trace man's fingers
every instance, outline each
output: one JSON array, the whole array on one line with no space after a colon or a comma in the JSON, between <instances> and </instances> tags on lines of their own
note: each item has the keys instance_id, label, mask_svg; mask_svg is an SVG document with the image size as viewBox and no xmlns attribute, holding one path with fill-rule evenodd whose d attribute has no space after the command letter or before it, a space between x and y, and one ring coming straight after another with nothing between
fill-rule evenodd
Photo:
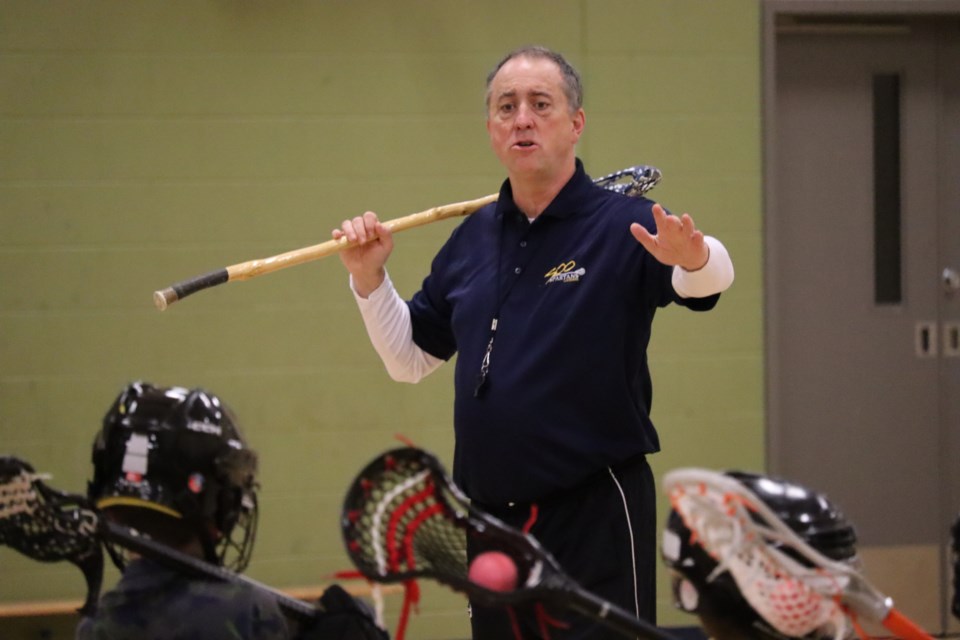
<instances>
[{"instance_id":1,"label":"man's fingers","mask_svg":"<svg viewBox=\"0 0 960 640\"><path fill-rule=\"evenodd\" d=\"M682 266L697 261L705 246L703 233L697 229L691 216L685 213L678 217L667 213L659 204L655 203L652 208L657 233L652 234L639 223L632 223L629 229L637 241L658 260L665 264ZM702 262L691 270L702 267Z\"/></svg>"},{"instance_id":2,"label":"man's fingers","mask_svg":"<svg viewBox=\"0 0 960 640\"><path fill-rule=\"evenodd\" d=\"M657 239L655 235L650 234L648 230L639 223L632 223L630 227L630 231L637 241L649 251L652 252L657 244Z\"/></svg>"},{"instance_id":3,"label":"man's fingers","mask_svg":"<svg viewBox=\"0 0 960 640\"><path fill-rule=\"evenodd\" d=\"M386 228L380 223L375 213L369 211L361 216L357 216L343 221L340 229L334 229L332 234L334 239L346 238L349 243L363 244L380 236Z\"/></svg>"},{"instance_id":4,"label":"man's fingers","mask_svg":"<svg viewBox=\"0 0 960 640\"><path fill-rule=\"evenodd\" d=\"M368 238L375 236L378 223L378 219L375 213L368 211L363 214L362 218L361 218L364 230Z\"/></svg>"},{"instance_id":5,"label":"man's fingers","mask_svg":"<svg viewBox=\"0 0 960 640\"><path fill-rule=\"evenodd\" d=\"M335 230L335 239L342 237L346 238L348 242L355 242L357 239L357 233L354 224L355 219L347 219L342 222L340 230Z\"/></svg>"},{"instance_id":6,"label":"man's fingers","mask_svg":"<svg viewBox=\"0 0 960 640\"><path fill-rule=\"evenodd\" d=\"M692 226L692 220L685 214L686 220L679 218L668 213L659 203L655 203L652 208L653 213L658 235L663 234L671 235L678 232L682 233L686 231L685 222Z\"/></svg>"},{"instance_id":7,"label":"man's fingers","mask_svg":"<svg viewBox=\"0 0 960 640\"><path fill-rule=\"evenodd\" d=\"M353 219L353 225L357 234L356 242L363 244L367 242L374 233L375 217L371 218L370 212L368 212Z\"/></svg>"},{"instance_id":8,"label":"man's fingers","mask_svg":"<svg viewBox=\"0 0 960 640\"><path fill-rule=\"evenodd\" d=\"M382 223L378 221L376 225L375 231L378 238L382 241L386 243L391 242L392 238L392 232L388 225Z\"/></svg>"},{"instance_id":9,"label":"man's fingers","mask_svg":"<svg viewBox=\"0 0 960 640\"><path fill-rule=\"evenodd\" d=\"M662 222L666 219L668 215L661 205L659 203L655 203L652 208L655 223L659 229Z\"/></svg>"},{"instance_id":10,"label":"man's fingers","mask_svg":"<svg viewBox=\"0 0 960 640\"><path fill-rule=\"evenodd\" d=\"M699 233L694 222L692 218L689 214L685 213L681 217L681 228L691 236L691 237L697 233Z\"/></svg>"}]
</instances>

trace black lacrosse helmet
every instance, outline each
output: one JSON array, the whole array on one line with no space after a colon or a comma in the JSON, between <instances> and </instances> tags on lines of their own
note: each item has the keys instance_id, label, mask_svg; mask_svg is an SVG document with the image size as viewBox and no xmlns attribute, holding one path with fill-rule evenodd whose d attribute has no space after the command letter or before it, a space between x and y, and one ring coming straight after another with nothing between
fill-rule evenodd
<instances>
[{"instance_id":1,"label":"black lacrosse helmet","mask_svg":"<svg viewBox=\"0 0 960 640\"><path fill-rule=\"evenodd\" d=\"M244 441L231 410L215 395L199 388L163 387L139 381L130 384L121 392L103 419L103 424L94 441L92 456L94 476L88 485L88 496L104 513L149 535L155 530L157 540L164 541L159 532L171 528L185 530L199 539L207 560L240 572L249 562L255 536L258 511L256 495L257 456ZM120 569L127 563L122 551L112 545L107 548Z\"/></svg>"},{"instance_id":2,"label":"black lacrosse helmet","mask_svg":"<svg viewBox=\"0 0 960 640\"><path fill-rule=\"evenodd\" d=\"M715 572L718 564L702 546L691 540L691 533L675 509L668 515L662 551L663 560L671 570L671 582L675 606L684 611L697 615L714 640L763 640L788 638L768 624L745 600L732 576L727 571ZM740 471L726 471L725 475L736 479L760 499L808 545L831 560L857 565L859 561L856 550L856 532L844 514L823 495L800 485L764 475ZM832 631L828 636L815 631L803 637L813 639L834 638ZM781 551L808 566L809 562L785 547Z\"/></svg>"}]
</instances>

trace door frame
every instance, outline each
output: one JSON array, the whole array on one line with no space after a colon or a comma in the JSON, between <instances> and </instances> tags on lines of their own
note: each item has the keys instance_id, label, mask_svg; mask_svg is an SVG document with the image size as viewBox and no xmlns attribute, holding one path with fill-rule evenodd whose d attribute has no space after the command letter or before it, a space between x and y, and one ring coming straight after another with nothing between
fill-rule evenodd
<instances>
[{"instance_id":1,"label":"door frame","mask_svg":"<svg viewBox=\"0 0 960 640\"><path fill-rule=\"evenodd\" d=\"M763 233L764 247L770 247L777 236L777 217L773 214L777 195L776 172L778 152L774 133L776 129L776 105L777 19L787 16L801 17L817 15L833 17L848 16L868 16L901 17L942 15L960 16L960 0L761 0L761 53L762 85L762 181ZM777 439L778 430L779 400L769 381L779 378L780 364L777 360L777 350L771 347L780 340L775 324L770 321L769 309L778 307L779 283L768 252L763 251L764 326L764 340L766 424L764 447L768 469L772 460L779 459L780 445ZM864 26L864 30L885 28Z\"/></svg>"},{"instance_id":2,"label":"door frame","mask_svg":"<svg viewBox=\"0 0 960 640\"><path fill-rule=\"evenodd\" d=\"M854 24L809 26L802 18L821 16L827 18L857 17L902 18L945 16L960 18L960 0L761 0L761 95L762 175L763 273L764 361L765 437L764 448L767 471L771 470L784 453L780 435L783 426L780 421L782 399L773 383L781 378L782 366L777 346L783 338L771 313L781 307L781 283L769 250L779 236L778 217L775 210L777 199L776 170L779 152L775 135L777 122L776 108L778 87L776 83L778 26L784 19L801 19L794 28L799 31L816 29L822 33L832 28L855 29L882 35L884 28L894 34L898 28L895 22L871 24L867 21L854 20ZM941 575L941 593L945 595L945 602L941 602L941 630L956 630L957 621L952 619L949 610L949 601L952 594L951 575L946 569ZM948 550L950 545L949 531L942 531L941 552ZM947 558L943 558L942 566L948 567Z\"/></svg>"}]
</instances>

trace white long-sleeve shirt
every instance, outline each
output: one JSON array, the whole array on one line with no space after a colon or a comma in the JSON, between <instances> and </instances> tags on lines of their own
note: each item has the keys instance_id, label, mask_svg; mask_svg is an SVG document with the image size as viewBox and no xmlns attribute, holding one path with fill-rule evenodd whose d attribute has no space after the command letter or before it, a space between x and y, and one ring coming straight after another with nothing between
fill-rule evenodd
<instances>
[{"instance_id":1,"label":"white long-sleeve shirt","mask_svg":"<svg viewBox=\"0 0 960 640\"><path fill-rule=\"evenodd\" d=\"M414 383L418 382L441 366L444 361L422 350L413 340L409 308L396 290L388 273L382 284L365 299L356 292L351 278L350 285L372 344L382 360L389 375L396 381ZM719 240L710 236L703 236L709 248L708 262L697 271L688 271L678 266L673 267L672 284L677 294L685 298L700 298L723 292L730 287L734 279L734 268L727 249Z\"/></svg>"}]
</instances>

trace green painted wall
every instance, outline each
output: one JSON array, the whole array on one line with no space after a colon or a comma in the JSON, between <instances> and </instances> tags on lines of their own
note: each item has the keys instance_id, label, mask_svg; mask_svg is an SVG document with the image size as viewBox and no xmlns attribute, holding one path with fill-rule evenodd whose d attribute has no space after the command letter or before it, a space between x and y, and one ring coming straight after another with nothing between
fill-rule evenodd
<instances>
[{"instance_id":1,"label":"green painted wall","mask_svg":"<svg viewBox=\"0 0 960 640\"><path fill-rule=\"evenodd\" d=\"M655 390L654 414L665 450L652 459L658 476L676 466L763 468L763 448L759 5L755 0L353 1L2 1L0 14L0 452L27 458L62 490L83 491L90 473L89 452L100 419L118 391L131 379L207 387L233 405L262 460L261 529L249 575L277 587L319 583L348 566L337 524L342 491L363 465L405 435L450 462L451 366L416 386L390 382L367 339L337 257L203 292L158 313L151 292L209 270L325 241L342 218L372 209L389 218L495 192L504 176L487 144L482 101L484 76L505 51L523 43L542 43L565 52L585 76L587 123L579 153L594 176L635 164L656 164L665 179L651 194L676 212L689 211L703 229L725 241L736 263L737 281L712 314L700 315L668 310L656 321L651 357ZM40 564L0 549L0 602L82 597L82 577L73 566ZM434 253L456 224L452 220L399 235L390 271L402 294L414 292ZM408 636L427 639L468 637L462 597L425 584L424 598ZM671 609L665 576L661 574L660 621L670 624L694 623ZM0 620L5 637L41 638L37 624ZM389 598L388 623L395 621L400 598Z\"/></svg>"}]
</instances>

